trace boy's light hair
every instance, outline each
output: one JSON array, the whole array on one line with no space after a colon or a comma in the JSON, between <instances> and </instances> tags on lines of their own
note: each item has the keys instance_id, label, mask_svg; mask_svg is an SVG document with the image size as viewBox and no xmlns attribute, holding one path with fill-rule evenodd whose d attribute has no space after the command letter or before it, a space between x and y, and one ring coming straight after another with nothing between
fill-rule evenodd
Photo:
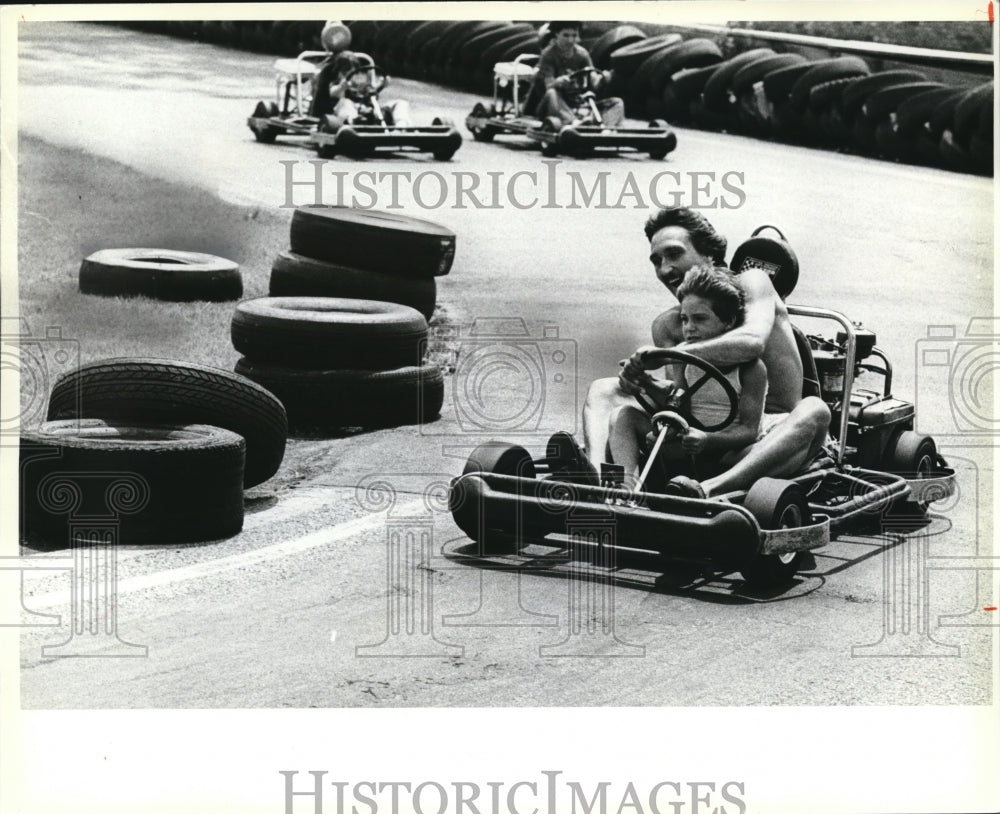
<instances>
[{"instance_id":1,"label":"boy's light hair","mask_svg":"<svg viewBox=\"0 0 1000 814\"><path fill-rule=\"evenodd\" d=\"M737 283L734 275L724 266L699 265L691 268L687 273L676 294L678 301L682 302L687 295L695 295L708 301L717 317L725 323L731 323L735 326L742 323L745 315L745 294Z\"/></svg>"}]
</instances>

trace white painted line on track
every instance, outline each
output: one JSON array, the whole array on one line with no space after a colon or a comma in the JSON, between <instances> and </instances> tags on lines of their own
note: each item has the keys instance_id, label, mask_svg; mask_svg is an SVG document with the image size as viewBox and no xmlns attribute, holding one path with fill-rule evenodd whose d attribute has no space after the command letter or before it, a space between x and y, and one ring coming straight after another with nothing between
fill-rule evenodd
<instances>
[{"instance_id":1,"label":"white painted line on track","mask_svg":"<svg viewBox=\"0 0 1000 814\"><path fill-rule=\"evenodd\" d=\"M117 583L117 596L134 592L216 575L229 571L286 557L314 548L330 544L385 523L385 513L374 513L329 528L325 528L296 539L253 550L192 565L126 579ZM27 603L32 611L70 602L70 593L67 589L31 597ZM395 510L403 514L411 510L418 510L425 505L422 499L397 506Z\"/></svg>"}]
</instances>

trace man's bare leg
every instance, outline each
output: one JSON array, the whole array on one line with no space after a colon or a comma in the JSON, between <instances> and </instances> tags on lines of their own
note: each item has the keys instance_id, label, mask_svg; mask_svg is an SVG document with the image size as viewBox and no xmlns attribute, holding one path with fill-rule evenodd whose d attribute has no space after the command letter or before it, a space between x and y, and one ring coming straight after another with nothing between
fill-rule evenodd
<instances>
[{"instance_id":1,"label":"man's bare leg","mask_svg":"<svg viewBox=\"0 0 1000 814\"><path fill-rule=\"evenodd\" d=\"M810 397L799 402L786 419L762 439L750 447L748 452L731 468L717 476L703 481L701 485L707 495L719 494L735 490L748 489L759 477L781 477L793 474L819 452L828 434L830 419L830 410L820 398Z\"/></svg>"},{"instance_id":2,"label":"man's bare leg","mask_svg":"<svg viewBox=\"0 0 1000 814\"><path fill-rule=\"evenodd\" d=\"M620 389L618 377L594 380L589 389L583 411L584 445L588 456L598 471L605 460L605 453L609 436L611 415L619 407L635 403L634 399Z\"/></svg>"}]
</instances>

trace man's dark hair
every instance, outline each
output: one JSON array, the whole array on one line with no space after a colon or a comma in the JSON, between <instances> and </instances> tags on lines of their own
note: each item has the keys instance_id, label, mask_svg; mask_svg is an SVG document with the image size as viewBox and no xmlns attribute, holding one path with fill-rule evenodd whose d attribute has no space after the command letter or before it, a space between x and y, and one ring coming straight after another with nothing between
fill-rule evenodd
<instances>
[{"instance_id":1,"label":"man's dark hair","mask_svg":"<svg viewBox=\"0 0 1000 814\"><path fill-rule=\"evenodd\" d=\"M717 264L723 264L727 247L726 238L719 234L707 219L697 211L684 207L673 207L660 210L646 220L644 229L647 239L651 241L654 235L663 228L670 226L679 226L689 233L692 244L697 251Z\"/></svg>"},{"instance_id":2,"label":"man's dark hair","mask_svg":"<svg viewBox=\"0 0 1000 814\"><path fill-rule=\"evenodd\" d=\"M676 294L678 301L682 302L687 295L694 295L700 297L711 303L712 310L721 321L727 323L732 321L734 326L742 324L745 314L745 295L728 268L724 266L699 265L694 267L688 271Z\"/></svg>"},{"instance_id":3,"label":"man's dark hair","mask_svg":"<svg viewBox=\"0 0 1000 814\"><path fill-rule=\"evenodd\" d=\"M553 21L549 23L548 32L554 36L562 30L571 28L581 32L582 27L582 23L578 21Z\"/></svg>"}]
</instances>

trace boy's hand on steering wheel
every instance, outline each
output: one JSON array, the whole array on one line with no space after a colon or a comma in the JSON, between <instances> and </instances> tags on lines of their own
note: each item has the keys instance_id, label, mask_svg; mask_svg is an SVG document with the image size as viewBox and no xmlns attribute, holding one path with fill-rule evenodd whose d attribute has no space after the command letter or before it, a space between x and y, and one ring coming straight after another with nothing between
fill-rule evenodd
<instances>
[{"instance_id":1,"label":"boy's hand on steering wheel","mask_svg":"<svg viewBox=\"0 0 1000 814\"><path fill-rule=\"evenodd\" d=\"M705 449L708 435L703 431L690 426L687 433L680 438L680 446L685 453L693 455L701 453Z\"/></svg>"}]
</instances>

